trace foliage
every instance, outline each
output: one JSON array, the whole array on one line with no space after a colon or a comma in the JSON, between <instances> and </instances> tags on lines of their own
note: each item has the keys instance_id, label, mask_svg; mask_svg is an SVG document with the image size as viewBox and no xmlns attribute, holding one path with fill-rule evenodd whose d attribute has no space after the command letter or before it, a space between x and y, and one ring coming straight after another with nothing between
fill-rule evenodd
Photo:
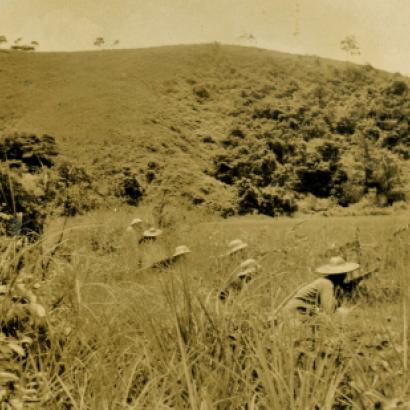
<instances>
[{"instance_id":1,"label":"foliage","mask_svg":"<svg viewBox=\"0 0 410 410\"><path fill-rule=\"evenodd\" d=\"M340 42L340 46L342 50L351 55L360 55L360 48L357 40L355 36L353 35L348 35Z\"/></svg>"},{"instance_id":2,"label":"foliage","mask_svg":"<svg viewBox=\"0 0 410 410\"><path fill-rule=\"evenodd\" d=\"M97 37L94 41L94 43L93 43L96 47L100 47L100 48L104 46L105 42L104 38L102 37Z\"/></svg>"},{"instance_id":3,"label":"foliage","mask_svg":"<svg viewBox=\"0 0 410 410\"><path fill-rule=\"evenodd\" d=\"M1 363L0 382L0 400L3 406L10 408L26 408L32 404L39 405L50 398L50 389L41 370L34 364L33 359L37 353L45 349L49 343L48 332L47 313L43 303L39 298L40 276L35 274L35 262L26 256L36 249L27 245L24 239L16 237L9 240L0 237L0 247L2 254L1 262L0 309L1 316L0 323L0 359ZM23 268L30 268L32 273L27 273Z\"/></svg>"},{"instance_id":4,"label":"foliage","mask_svg":"<svg viewBox=\"0 0 410 410\"><path fill-rule=\"evenodd\" d=\"M22 226L17 230L33 239L42 233L48 209L46 205L50 203L55 194L51 181L51 175L49 169L53 167L57 151L54 138L48 135L44 135L40 137L33 134L16 133L9 135L5 135L0 138L0 155L2 161L0 167L0 203L2 203L2 212L6 215L2 222L13 221L18 213L22 213Z\"/></svg>"},{"instance_id":5,"label":"foliage","mask_svg":"<svg viewBox=\"0 0 410 410\"><path fill-rule=\"evenodd\" d=\"M400 79L387 79L383 86L376 87L371 83L376 73L370 69L351 66L331 74L325 70L321 79L316 76L318 84L311 87L294 83L290 78L282 77L280 82L274 77L275 86L264 85L265 94L256 93L257 86L248 86L255 92L241 91L245 108L232 112L238 125L231 128L220 142L223 147L214 153L213 160L214 164L213 175L221 181L232 186L239 186L240 179L247 178L238 194L240 201L238 206L241 213L254 210L265 213L266 209L258 205L259 190L264 187L281 188L281 192L291 195L297 201L303 201L304 196L313 194L317 198L327 198L343 206L357 203L370 191L375 190L379 206L387 206L404 199L403 181L401 177L401 160L410 158L410 136L407 118L410 112L407 81ZM273 94L271 89L283 91ZM292 92L287 96L287 91L292 87Z\"/></svg>"},{"instance_id":6,"label":"foliage","mask_svg":"<svg viewBox=\"0 0 410 410\"><path fill-rule=\"evenodd\" d=\"M258 49L211 44L200 46L137 50L124 52L78 55L78 65L85 68L85 76L79 76L69 69L73 56L60 55L54 59L35 59L17 76L8 76L2 87L22 91L15 93L3 92L4 127L24 111L33 113L34 126L48 130L63 141L64 156L82 166L92 180L91 186L71 187L73 209L120 201L138 203L156 201L157 192L166 189L176 193L181 204L221 213L239 212L239 189L242 179L248 179L257 197L262 198L262 190L269 187L292 197L298 203L313 195L317 200L347 206L360 202L371 190L376 190L379 205L394 203L407 191L408 177L405 172L410 153L408 78L397 74L392 75L370 67L319 59L314 56L295 56ZM38 104L39 99L50 100L61 95L61 106L50 116L45 104ZM395 169L380 168L377 172L371 170L371 162L385 156ZM36 87L24 86L32 83L31 69L42 74L37 76L42 93L35 92ZM84 96L73 105L67 88L81 90ZM240 206L252 212L269 212L259 199L257 207ZM203 178L212 179L213 189L201 192ZM388 183L381 183L381 174L397 173L397 177L387 177ZM132 174L127 183L122 169L128 167ZM365 143L371 147L367 156L362 149ZM153 169L146 166L149 162L161 164ZM136 74L134 56L141 63ZM12 53L8 55L18 63L19 57ZM73 116L81 121L81 126L72 120ZM100 74L89 78L92 72Z\"/></svg>"},{"instance_id":7,"label":"foliage","mask_svg":"<svg viewBox=\"0 0 410 410\"><path fill-rule=\"evenodd\" d=\"M70 162L65 161L60 163L56 170L56 174L53 180L53 187L56 193L56 197L54 203L57 209L61 209L61 213L66 216L72 216L92 210L101 205L102 200L96 192L95 182L90 174L86 171L84 167L77 166Z\"/></svg>"}]
</instances>

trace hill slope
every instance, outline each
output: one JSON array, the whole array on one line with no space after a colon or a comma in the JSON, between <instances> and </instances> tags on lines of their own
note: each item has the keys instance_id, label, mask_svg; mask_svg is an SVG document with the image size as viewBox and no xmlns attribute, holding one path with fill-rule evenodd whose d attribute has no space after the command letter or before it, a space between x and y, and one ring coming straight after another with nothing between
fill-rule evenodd
<instances>
[{"instance_id":1,"label":"hill slope","mask_svg":"<svg viewBox=\"0 0 410 410\"><path fill-rule=\"evenodd\" d=\"M383 204L402 198L394 165L402 163L410 154L408 79L376 70L369 66L360 67L313 57L295 56L258 49L211 44L198 46L181 46L136 50L101 51L77 53L0 53L0 128L5 135L11 130L50 134L56 138L62 158L84 168L93 180L93 188L101 200L115 196L126 178L137 178L148 200L166 194L196 205L201 204L221 213L258 211L263 213L292 212L297 201L308 195L332 199L342 205L357 202L371 190L384 197ZM376 169L374 164L385 164Z\"/></svg>"}]
</instances>

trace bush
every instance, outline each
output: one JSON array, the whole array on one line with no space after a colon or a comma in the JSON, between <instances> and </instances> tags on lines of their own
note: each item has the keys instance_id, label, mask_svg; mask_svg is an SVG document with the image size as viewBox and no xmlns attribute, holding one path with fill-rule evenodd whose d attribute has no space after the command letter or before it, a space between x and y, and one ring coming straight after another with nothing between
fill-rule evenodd
<instances>
[{"instance_id":1,"label":"bush","mask_svg":"<svg viewBox=\"0 0 410 410\"><path fill-rule=\"evenodd\" d=\"M55 202L57 206L62 208L62 214L66 216L74 216L94 209L101 205L102 201L98 194L91 175L82 167L77 166L66 161L61 164L57 169L58 174L54 184L57 197Z\"/></svg>"},{"instance_id":2,"label":"bush","mask_svg":"<svg viewBox=\"0 0 410 410\"><path fill-rule=\"evenodd\" d=\"M255 186L249 178L243 178L238 184L238 213L244 215L242 214L252 213L259 209L260 191Z\"/></svg>"},{"instance_id":3,"label":"bush","mask_svg":"<svg viewBox=\"0 0 410 410\"><path fill-rule=\"evenodd\" d=\"M127 203L134 206L138 205L144 194L144 189L142 185L139 180L139 176L133 171L129 168L124 168L119 174L116 179L115 195L118 197L124 198ZM156 169L155 167L150 169Z\"/></svg>"},{"instance_id":4,"label":"bush","mask_svg":"<svg viewBox=\"0 0 410 410\"><path fill-rule=\"evenodd\" d=\"M297 210L297 206L294 194L283 188L270 186L260 189L254 185L250 179L244 178L238 184L238 214L258 213L270 216L285 215L290 215Z\"/></svg>"},{"instance_id":5,"label":"bush","mask_svg":"<svg viewBox=\"0 0 410 410\"><path fill-rule=\"evenodd\" d=\"M4 225L0 230L11 235L24 235L34 241L43 232L43 228L51 200L56 196L51 181L52 177L48 169L54 165L54 158L57 154L54 137L46 135L39 137L33 134L18 133L0 137L0 155L1 159L0 174L0 201L4 217L0 223ZM21 212L23 221L19 221L15 216Z\"/></svg>"},{"instance_id":6,"label":"bush","mask_svg":"<svg viewBox=\"0 0 410 410\"><path fill-rule=\"evenodd\" d=\"M16 133L0 137L0 157L2 161L18 161L25 165L29 172L34 172L39 170L44 167L51 168L54 164L54 159L58 153L54 137L47 135L43 135L40 137L34 134L22 133Z\"/></svg>"},{"instance_id":7,"label":"bush","mask_svg":"<svg viewBox=\"0 0 410 410\"><path fill-rule=\"evenodd\" d=\"M345 117L340 118L337 123L335 129L337 133L344 135L350 135L354 134L355 130L355 122L349 117Z\"/></svg>"},{"instance_id":8,"label":"bush","mask_svg":"<svg viewBox=\"0 0 410 410\"><path fill-rule=\"evenodd\" d=\"M400 80L394 80L385 90L386 94L391 95L402 96L408 93L408 86L404 81Z\"/></svg>"},{"instance_id":9,"label":"bush","mask_svg":"<svg viewBox=\"0 0 410 410\"><path fill-rule=\"evenodd\" d=\"M204 86L196 86L194 87L193 88L193 93L201 100L205 100L210 98L210 94L206 87Z\"/></svg>"},{"instance_id":10,"label":"bush","mask_svg":"<svg viewBox=\"0 0 410 410\"><path fill-rule=\"evenodd\" d=\"M298 209L294 193L288 191L283 188L277 187L268 187L261 190L262 197L259 206L259 211L260 213L272 216L281 215L290 215L297 211Z\"/></svg>"},{"instance_id":11,"label":"bush","mask_svg":"<svg viewBox=\"0 0 410 410\"><path fill-rule=\"evenodd\" d=\"M383 153L374 151L372 155L372 160L368 165L367 180L366 182L367 188L375 188L378 195L386 198L386 205L390 205L397 201L401 201L406 197L402 189L400 168L397 160L390 152Z\"/></svg>"},{"instance_id":12,"label":"bush","mask_svg":"<svg viewBox=\"0 0 410 410\"><path fill-rule=\"evenodd\" d=\"M41 176L28 177L25 173L20 175L9 169L7 164L3 164L0 168L0 203L4 204L1 212L13 217L9 220L14 221L16 214L21 212L23 217L22 224L16 231L7 227L6 231L10 234L22 234L34 239L43 232L43 227L45 222L47 211L45 205L47 202L47 195L41 184Z\"/></svg>"}]
</instances>

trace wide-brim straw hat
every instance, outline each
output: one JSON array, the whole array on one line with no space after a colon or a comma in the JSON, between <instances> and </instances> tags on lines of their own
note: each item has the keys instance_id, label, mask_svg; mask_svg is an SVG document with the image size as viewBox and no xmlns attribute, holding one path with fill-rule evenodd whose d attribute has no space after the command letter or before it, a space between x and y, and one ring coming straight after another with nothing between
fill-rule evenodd
<instances>
[{"instance_id":1,"label":"wide-brim straw hat","mask_svg":"<svg viewBox=\"0 0 410 410\"><path fill-rule=\"evenodd\" d=\"M240 267L241 271L256 271L260 269L261 269L261 265L259 265L255 259L251 258L247 259L240 264Z\"/></svg>"},{"instance_id":2,"label":"wide-brim straw hat","mask_svg":"<svg viewBox=\"0 0 410 410\"><path fill-rule=\"evenodd\" d=\"M248 244L239 239L236 239L229 242L228 247L228 251L224 254L220 256L229 256L234 254L248 247Z\"/></svg>"},{"instance_id":3,"label":"wide-brim straw hat","mask_svg":"<svg viewBox=\"0 0 410 410\"><path fill-rule=\"evenodd\" d=\"M142 219L138 218L134 218L130 223L129 226L133 227L134 226L142 224L143 220L142 222Z\"/></svg>"},{"instance_id":4,"label":"wide-brim straw hat","mask_svg":"<svg viewBox=\"0 0 410 410\"><path fill-rule=\"evenodd\" d=\"M191 253L191 251L188 247L184 245L180 245L175 248L175 251L172 257L177 257L186 254Z\"/></svg>"},{"instance_id":5,"label":"wide-brim straw hat","mask_svg":"<svg viewBox=\"0 0 410 410\"><path fill-rule=\"evenodd\" d=\"M246 270L245 270L238 272L236 276L239 278L245 277L247 276L252 277L256 274L257 270L253 269L248 269Z\"/></svg>"},{"instance_id":6,"label":"wide-brim straw hat","mask_svg":"<svg viewBox=\"0 0 410 410\"><path fill-rule=\"evenodd\" d=\"M352 272L358 269L361 266L357 263L351 262L346 262L341 256L332 257L329 261L329 263L321 266L316 269L316 272L324 276L333 275Z\"/></svg>"},{"instance_id":7,"label":"wide-brim straw hat","mask_svg":"<svg viewBox=\"0 0 410 410\"><path fill-rule=\"evenodd\" d=\"M261 264L260 266L255 259L250 258L243 261L240 265L240 270L237 274L236 276L240 278L247 276L252 276L256 274L261 268Z\"/></svg>"},{"instance_id":8,"label":"wide-brim straw hat","mask_svg":"<svg viewBox=\"0 0 410 410\"><path fill-rule=\"evenodd\" d=\"M160 229L155 228L151 228L143 232L143 237L146 238L152 238L160 236L162 234L162 230Z\"/></svg>"}]
</instances>

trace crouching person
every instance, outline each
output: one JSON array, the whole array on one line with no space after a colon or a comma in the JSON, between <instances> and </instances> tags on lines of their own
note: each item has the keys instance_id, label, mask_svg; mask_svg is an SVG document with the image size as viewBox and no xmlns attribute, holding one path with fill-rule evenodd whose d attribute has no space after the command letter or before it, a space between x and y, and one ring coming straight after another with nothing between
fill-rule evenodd
<instances>
[{"instance_id":1,"label":"crouching person","mask_svg":"<svg viewBox=\"0 0 410 410\"><path fill-rule=\"evenodd\" d=\"M188 256L191 252L191 250L185 245L181 245L176 247L174 253L169 257L163 259L152 264L151 268L154 268L165 269L181 261L186 261Z\"/></svg>"},{"instance_id":2,"label":"crouching person","mask_svg":"<svg viewBox=\"0 0 410 410\"><path fill-rule=\"evenodd\" d=\"M352 274L359 269L360 265L352 262L346 262L342 257L338 256L330 259L328 264L318 267L316 270L320 277L297 291L289 301L285 304L281 315L285 320L291 318L297 318L302 319L320 313L334 313L341 306L343 301L351 299L361 281L366 275Z\"/></svg>"},{"instance_id":3,"label":"crouching person","mask_svg":"<svg viewBox=\"0 0 410 410\"><path fill-rule=\"evenodd\" d=\"M256 261L255 259L248 259L240 264L240 269L238 273L229 281L227 285L219 294L219 299L224 301L230 296L239 294L247 284L253 280L256 274L260 271L261 267Z\"/></svg>"}]
</instances>

